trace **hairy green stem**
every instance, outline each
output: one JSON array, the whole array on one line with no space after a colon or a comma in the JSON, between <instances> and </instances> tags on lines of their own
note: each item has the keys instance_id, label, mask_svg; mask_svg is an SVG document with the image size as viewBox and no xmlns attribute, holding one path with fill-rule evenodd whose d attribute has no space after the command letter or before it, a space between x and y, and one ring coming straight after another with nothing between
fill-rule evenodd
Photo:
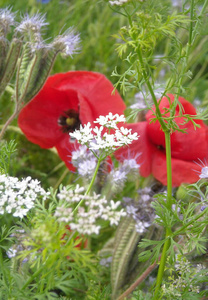
<instances>
[{"instance_id":1,"label":"hairy green stem","mask_svg":"<svg viewBox=\"0 0 208 300\"><path fill-rule=\"evenodd\" d=\"M166 155L167 178L167 206L170 210L172 206L172 176L171 157L171 147L170 132L165 132ZM167 252L169 248L170 244L170 240L169 238L171 234L171 230L170 228L166 228L166 240L164 244L161 256L161 258L158 272L156 284L154 296L153 300L157 300L159 294L160 288L162 281L166 262L167 256Z\"/></svg>"}]
</instances>

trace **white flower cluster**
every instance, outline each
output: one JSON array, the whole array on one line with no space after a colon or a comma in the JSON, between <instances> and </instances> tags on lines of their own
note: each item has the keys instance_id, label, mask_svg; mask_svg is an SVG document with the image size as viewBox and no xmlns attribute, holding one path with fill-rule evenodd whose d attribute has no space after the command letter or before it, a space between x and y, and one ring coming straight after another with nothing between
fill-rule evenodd
<instances>
[{"instance_id":1,"label":"white flower cluster","mask_svg":"<svg viewBox=\"0 0 208 300\"><path fill-rule=\"evenodd\" d=\"M108 174L108 178L112 185L112 189L118 192L122 190L126 181L129 180L134 180L138 173L140 165L136 163L136 158L132 158L130 159L125 159L121 165L116 169L112 169L110 173Z\"/></svg>"},{"instance_id":2,"label":"white flower cluster","mask_svg":"<svg viewBox=\"0 0 208 300\"><path fill-rule=\"evenodd\" d=\"M13 215L14 217L18 217L22 218L27 215L28 211L33 208L36 200L41 197L44 201L49 194L40 186L40 182L38 180L34 180L30 177L25 178L21 180L15 177L12 177L4 175L0 175L0 214L4 214L8 213Z\"/></svg>"},{"instance_id":3,"label":"white flower cluster","mask_svg":"<svg viewBox=\"0 0 208 300\"><path fill-rule=\"evenodd\" d=\"M68 224L72 230L76 230L78 233L83 234L89 235L94 234L99 234L101 227L98 223L98 220L102 219L110 222L110 226L118 225L121 217L126 216L124 209L118 210L119 204L120 206L120 201L114 202L113 200L109 201L106 198L94 193L92 196L82 194L83 190L78 184L74 190L64 187L60 192L57 197L61 200L61 204L56 210L55 215L60 222L64 222ZM79 202L84 199L85 200L83 204L78 207L77 214L73 214L73 209L74 203Z\"/></svg>"},{"instance_id":4,"label":"white flower cluster","mask_svg":"<svg viewBox=\"0 0 208 300\"><path fill-rule=\"evenodd\" d=\"M102 126L98 127L92 128L90 123L85 124L84 126L80 125L80 129L68 134L72 137L77 139L78 143L82 145L86 145L89 149L94 151L99 150L103 150L106 152L111 152L122 146L131 144L133 141L138 139L138 133L131 133L132 129L128 129L124 127L117 128L117 123L121 121L119 120L126 121L123 115L120 116L118 115L113 116L111 112L105 117L99 116L94 123L97 123ZM113 134L107 132L105 130L113 127L115 129Z\"/></svg>"},{"instance_id":5,"label":"white flower cluster","mask_svg":"<svg viewBox=\"0 0 208 300\"><path fill-rule=\"evenodd\" d=\"M116 114L114 116L111 112L106 116L101 116L94 121L94 123L97 123L107 128L109 128L118 129L117 124L120 122L125 122L126 120L124 115L120 115Z\"/></svg>"},{"instance_id":6,"label":"white flower cluster","mask_svg":"<svg viewBox=\"0 0 208 300\"><path fill-rule=\"evenodd\" d=\"M116 0L118 1L115 0L114 1L110 1L108 2L112 5L116 5L121 6L129 1L130 0Z\"/></svg>"},{"instance_id":7,"label":"white flower cluster","mask_svg":"<svg viewBox=\"0 0 208 300\"><path fill-rule=\"evenodd\" d=\"M161 287L163 292L163 295L168 297L173 296L176 300L176 296L181 299L185 299L183 297L184 290L185 291L193 292L198 294L200 292L199 279L197 279L197 275L199 277L207 276L207 272L206 269L204 269L202 264L194 264L187 260L185 256L179 255L177 255L177 261L175 265L176 271L177 271L176 276L170 276L170 281L165 284ZM205 272L202 272L203 268Z\"/></svg>"},{"instance_id":8,"label":"white flower cluster","mask_svg":"<svg viewBox=\"0 0 208 300\"><path fill-rule=\"evenodd\" d=\"M72 163L77 169L78 174L88 180L90 180L92 177L94 173L97 163L97 159L93 154L92 152L88 150L88 148L84 145L83 145L79 147L80 148L72 152Z\"/></svg>"},{"instance_id":9,"label":"white flower cluster","mask_svg":"<svg viewBox=\"0 0 208 300\"><path fill-rule=\"evenodd\" d=\"M130 0L115 0L113 1L109 1L109 4L113 6L114 5L121 6L128 2L130 2ZM143 2L143 0L138 0L139 2Z\"/></svg>"}]
</instances>

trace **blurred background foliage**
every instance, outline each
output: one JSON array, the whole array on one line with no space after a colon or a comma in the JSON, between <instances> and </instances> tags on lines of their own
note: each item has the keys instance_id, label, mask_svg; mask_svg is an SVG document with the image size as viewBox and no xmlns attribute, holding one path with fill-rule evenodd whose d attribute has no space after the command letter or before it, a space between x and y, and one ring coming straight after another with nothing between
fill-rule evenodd
<instances>
[{"instance_id":1,"label":"blurred background foliage","mask_svg":"<svg viewBox=\"0 0 208 300\"><path fill-rule=\"evenodd\" d=\"M52 0L48 1L44 0L0 0L0 8L11 6L13 11L17 11L17 20L26 13L32 15L37 12L46 14L46 19L49 24L44 31L44 38L49 41L58 34L63 32L69 27L73 27L80 33L81 41L81 51L72 58L66 58L58 56L53 67L52 74L74 70L85 70L103 73L110 80L114 83L116 83L117 78L111 76L113 71L116 67L119 74L126 71L128 65L126 61L119 58L115 50L116 39L112 36L117 33L122 26L128 25L125 17L116 13L108 4L106 0ZM52 186L57 187L60 182L67 184L74 180L73 174L66 170L65 166L54 152L50 150L45 150L27 141L23 135L18 132L18 128L11 128L5 135L6 140L16 139L18 151L14 155L12 167L11 165L10 175L15 176L25 176L29 175L42 181L44 187ZM187 91L187 100L191 101L198 100L198 104L203 106L207 105L208 92L207 88L208 72L208 38L207 33L208 29L207 18L198 21L204 22L200 33L195 41L189 65L192 74L192 78L187 78L184 84ZM155 76L156 80L159 84L163 82L168 78L170 70L164 64L160 59L156 59L153 57L163 54L168 43L164 39L156 45L156 50L153 56L152 64L155 69ZM164 0L158 2L151 13L155 13L158 11L165 17L172 12L179 12L183 7L177 4L183 1L174 1ZM1 123L5 122L12 110L11 96L9 92L5 92L0 103L0 117ZM125 94L124 100L128 106L134 102L134 95L140 90L131 90ZM187 32L182 28L178 28L177 35L183 46L187 43ZM203 1L197 1L199 10L201 5L203 5ZM15 120L12 125L17 126L17 120Z\"/></svg>"}]
</instances>

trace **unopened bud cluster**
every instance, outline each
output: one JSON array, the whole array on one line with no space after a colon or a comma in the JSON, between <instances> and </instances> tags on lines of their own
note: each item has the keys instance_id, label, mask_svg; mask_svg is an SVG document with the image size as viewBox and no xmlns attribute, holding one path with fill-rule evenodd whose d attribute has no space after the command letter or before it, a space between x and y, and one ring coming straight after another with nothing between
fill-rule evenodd
<instances>
[{"instance_id":1,"label":"unopened bud cluster","mask_svg":"<svg viewBox=\"0 0 208 300\"><path fill-rule=\"evenodd\" d=\"M21 18L20 22L16 22L16 13L13 13L9 7L4 9L0 9L0 94L3 93L6 87L17 70L16 74L15 99L17 103L27 102L33 98L43 86L49 74L58 53L60 53L66 56L71 56L81 50L79 45L80 41L79 34L76 34L75 30L72 28L67 29L63 34L56 37L54 39L51 43L46 43L43 38L43 31L48 24L45 19L45 15L37 13L32 16L26 14Z\"/></svg>"}]
</instances>

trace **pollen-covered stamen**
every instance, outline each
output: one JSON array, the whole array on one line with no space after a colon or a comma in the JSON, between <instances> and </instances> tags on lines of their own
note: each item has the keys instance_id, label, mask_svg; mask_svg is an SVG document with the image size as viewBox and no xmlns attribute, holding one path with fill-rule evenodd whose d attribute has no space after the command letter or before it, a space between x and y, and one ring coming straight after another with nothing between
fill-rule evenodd
<instances>
[{"instance_id":1,"label":"pollen-covered stamen","mask_svg":"<svg viewBox=\"0 0 208 300\"><path fill-rule=\"evenodd\" d=\"M74 109L70 109L62 113L64 114L60 116L58 120L58 124L61 128L61 130L65 133L72 132L80 127L81 123L79 119L79 114Z\"/></svg>"}]
</instances>

